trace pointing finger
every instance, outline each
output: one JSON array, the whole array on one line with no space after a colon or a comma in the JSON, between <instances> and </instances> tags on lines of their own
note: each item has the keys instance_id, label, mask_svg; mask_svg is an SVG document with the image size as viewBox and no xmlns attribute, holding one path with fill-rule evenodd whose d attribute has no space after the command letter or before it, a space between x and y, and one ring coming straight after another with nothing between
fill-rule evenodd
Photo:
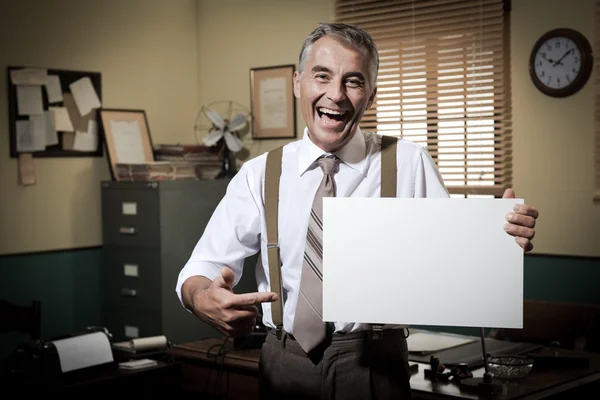
<instances>
[{"instance_id":1,"label":"pointing finger","mask_svg":"<svg viewBox=\"0 0 600 400\"><path fill-rule=\"evenodd\" d=\"M237 296L236 303L240 305L244 305L257 304L265 302L272 302L277 300L277 294L270 292L254 292L250 293L241 294Z\"/></svg>"}]
</instances>

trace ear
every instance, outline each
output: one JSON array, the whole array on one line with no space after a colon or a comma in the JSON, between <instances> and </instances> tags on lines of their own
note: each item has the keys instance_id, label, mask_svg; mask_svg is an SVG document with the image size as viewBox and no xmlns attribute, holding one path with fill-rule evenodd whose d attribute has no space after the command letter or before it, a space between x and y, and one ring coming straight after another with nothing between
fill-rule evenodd
<instances>
[{"instance_id":1,"label":"ear","mask_svg":"<svg viewBox=\"0 0 600 400\"><path fill-rule=\"evenodd\" d=\"M299 99L300 97L300 85L299 81L300 77L300 73L297 71L295 71L293 77L293 88L295 97Z\"/></svg>"},{"instance_id":2,"label":"ear","mask_svg":"<svg viewBox=\"0 0 600 400\"><path fill-rule=\"evenodd\" d=\"M367 109L369 109L372 105L375 99L377 92L377 87L375 87L373 91L373 92L369 98L367 106Z\"/></svg>"}]
</instances>

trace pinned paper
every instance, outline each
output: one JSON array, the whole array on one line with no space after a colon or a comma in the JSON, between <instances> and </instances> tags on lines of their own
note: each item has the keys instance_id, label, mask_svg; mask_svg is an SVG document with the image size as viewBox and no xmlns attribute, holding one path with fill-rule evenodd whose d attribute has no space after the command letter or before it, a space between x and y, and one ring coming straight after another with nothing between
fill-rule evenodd
<instances>
[{"instance_id":1,"label":"pinned paper","mask_svg":"<svg viewBox=\"0 0 600 400\"><path fill-rule=\"evenodd\" d=\"M73 150L80 151L96 151L98 147L98 134L97 125L96 121L90 120L88 123L88 131L84 132L76 131L73 146Z\"/></svg>"},{"instance_id":2,"label":"pinned paper","mask_svg":"<svg viewBox=\"0 0 600 400\"><path fill-rule=\"evenodd\" d=\"M101 107L101 103L89 77L83 77L69 85L72 94L80 116L84 116L88 114L93 110Z\"/></svg>"},{"instance_id":3,"label":"pinned paper","mask_svg":"<svg viewBox=\"0 0 600 400\"><path fill-rule=\"evenodd\" d=\"M22 116L31 115L37 115L42 114L44 110L43 106L41 86L33 85L20 85L16 87L17 93L17 102L18 114Z\"/></svg>"},{"instance_id":4,"label":"pinned paper","mask_svg":"<svg viewBox=\"0 0 600 400\"><path fill-rule=\"evenodd\" d=\"M63 96L61 87L60 78L58 75L48 75L45 83L45 87L49 103L57 103L63 101Z\"/></svg>"},{"instance_id":5,"label":"pinned paper","mask_svg":"<svg viewBox=\"0 0 600 400\"><path fill-rule=\"evenodd\" d=\"M97 115L97 111L95 110L90 111L87 115L82 116L79 113L74 97L71 93L65 93L63 97L63 103L68 113L71 122L73 127L73 131L87 132L88 128L88 120L95 120Z\"/></svg>"},{"instance_id":6,"label":"pinned paper","mask_svg":"<svg viewBox=\"0 0 600 400\"><path fill-rule=\"evenodd\" d=\"M46 142L44 126L39 120L35 119L36 120L16 120L16 142L17 152L30 152L44 150Z\"/></svg>"},{"instance_id":7,"label":"pinned paper","mask_svg":"<svg viewBox=\"0 0 600 400\"><path fill-rule=\"evenodd\" d=\"M21 69L13 69L10 73L11 81L13 85L43 85L46 83L47 75L47 69L31 68L23 68Z\"/></svg>"},{"instance_id":8,"label":"pinned paper","mask_svg":"<svg viewBox=\"0 0 600 400\"><path fill-rule=\"evenodd\" d=\"M36 185L36 177L34 165L33 158L31 153L20 153L18 158L19 174L19 180L20 184L25 186L32 185Z\"/></svg>"},{"instance_id":9,"label":"pinned paper","mask_svg":"<svg viewBox=\"0 0 600 400\"><path fill-rule=\"evenodd\" d=\"M45 122L46 142L46 146L55 145L59 143L54 116L54 112L50 111L44 112Z\"/></svg>"},{"instance_id":10,"label":"pinned paper","mask_svg":"<svg viewBox=\"0 0 600 400\"><path fill-rule=\"evenodd\" d=\"M62 149L65 150L73 150L74 146L75 136L75 132L64 132L62 135Z\"/></svg>"},{"instance_id":11,"label":"pinned paper","mask_svg":"<svg viewBox=\"0 0 600 400\"><path fill-rule=\"evenodd\" d=\"M69 115L67 108L63 107L49 107L49 109L53 114L54 122L56 131L63 132L73 132L74 128Z\"/></svg>"}]
</instances>

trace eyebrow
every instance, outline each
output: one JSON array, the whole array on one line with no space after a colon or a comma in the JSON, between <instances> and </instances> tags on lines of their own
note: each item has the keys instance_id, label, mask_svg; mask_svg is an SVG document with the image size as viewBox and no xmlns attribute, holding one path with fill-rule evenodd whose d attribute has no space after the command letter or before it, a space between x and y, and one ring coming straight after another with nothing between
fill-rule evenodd
<instances>
[{"instance_id":1,"label":"eyebrow","mask_svg":"<svg viewBox=\"0 0 600 400\"><path fill-rule=\"evenodd\" d=\"M328 67L320 65L316 65L311 68L311 72L315 73L318 72L325 72L331 74L332 74L332 71ZM344 75L344 79L347 79L351 77L355 77L358 78L363 81L366 81L365 75L360 72L351 72Z\"/></svg>"}]
</instances>

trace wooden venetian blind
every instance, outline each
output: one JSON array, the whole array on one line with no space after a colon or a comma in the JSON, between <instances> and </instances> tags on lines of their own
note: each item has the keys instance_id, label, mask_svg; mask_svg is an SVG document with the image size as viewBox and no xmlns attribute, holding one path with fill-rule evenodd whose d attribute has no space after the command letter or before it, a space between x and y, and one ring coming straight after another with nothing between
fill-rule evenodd
<instances>
[{"instance_id":1,"label":"wooden venetian blind","mask_svg":"<svg viewBox=\"0 0 600 400\"><path fill-rule=\"evenodd\" d=\"M594 190L593 201L596 205L600 204L600 67L598 67L600 60L600 1L597 0L595 6L595 40L593 46L595 85L595 97L594 101L595 113L595 131L594 170Z\"/></svg>"},{"instance_id":2,"label":"wooden venetian blind","mask_svg":"<svg viewBox=\"0 0 600 400\"><path fill-rule=\"evenodd\" d=\"M337 0L335 8L336 21L358 25L371 34L379 50L380 58L377 99L372 108L366 112L361 123L362 130L375 130L382 134L403 137L426 146L435 161L450 192L459 195L487 194L501 196L505 188L511 186L511 94L510 90L508 14L503 0Z\"/></svg>"}]
</instances>

